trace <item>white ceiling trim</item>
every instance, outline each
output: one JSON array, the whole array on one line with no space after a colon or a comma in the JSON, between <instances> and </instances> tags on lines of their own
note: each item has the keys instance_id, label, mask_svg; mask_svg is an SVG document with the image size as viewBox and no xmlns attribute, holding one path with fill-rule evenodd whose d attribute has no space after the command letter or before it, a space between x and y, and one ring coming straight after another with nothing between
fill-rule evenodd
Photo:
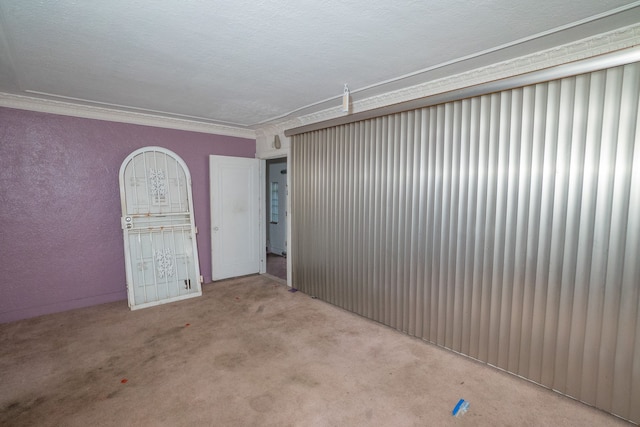
<instances>
[{"instance_id":1,"label":"white ceiling trim","mask_svg":"<svg viewBox=\"0 0 640 427\"><path fill-rule=\"evenodd\" d=\"M363 87L351 92L355 93L386 84L398 81L425 73L440 68L457 63L476 58L505 49L523 44L538 39L570 29L635 8L640 5L640 0L636 2L613 9L606 12L595 15L529 36L478 52L430 67L390 79L389 80L377 83L368 87Z\"/></svg>"},{"instance_id":2,"label":"white ceiling trim","mask_svg":"<svg viewBox=\"0 0 640 427\"><path fill-rule=\"evenodd\" d=\"M256 135L255 130L202 122L193 120L165 117L157 115L92 106L12 94L0 92L0 107L4 107L84 118L157 127L236 137L255 139Z\"/></svg>"},{"instance_id":3,"label":"white ceiling trim","mask_svg":"<svg viewBox=\"0 0 640 427\"><path fill-rule=\"evenodd\" d=\"M407 78L421 75L437 69L476 58L505 49L529 42L553 34L562 32L572 28L626 11L634 8L640 6L640 0L629 4L577 21L507 43L449 61L426 68L367 86L351 90L351 95L364 91L400 81ZM273 118L256 123L252 126L256 127L264 124L273 123L293 117L298 113L312 107L337 100L341 103L342 93L335 96L297 108L294 110Z\"/></svg>"},{"instance_id":4,"label":"white ceiling trim","mask_svg":"<svg viewBox=\"0 0 640 427\"><path fill-rule=\"evenodd\" d=\"M501 62L462 73L412 86L354 102L350 114L357 113L438 94L494 81L564 64L640 45L640 24L637 24L587 38L578 41L510 60ZM320 122L344 116L341 103L336 102L336 107L324 110L318 112L279 122L265 123L265 128L269 125L274 125L283 130Z\"/></svg>"},{"instance_id":5,"label":"white ceiling trim","mask_svg":"<svg viewBox=\"0 0 640 427\"><path fill-rule=\"evenodd\" d=\"M219 121L212 121L204 117L201 117L149 109L117 104L98 101L55 94L27 89L23 92L37 96L42 96L46 99L60 100L63 102L70 102L76 104L89 105L96 106L119 111L123 110L156 116L167 117L187 120L207 123L235 128L248 128L244 124L238 123Z\"/></svg>"},{"instance_id":6,"label":"white ceiling trim","mask_svg":"<svg viewBox=\"0 0 640 427\"><path fill-rule=\"evenodd\" d=\"M445 92L531 72L635 46L640 44L640 23L532 54L440 79L431 81L353 102L352 114L430 96ZM86 105L77 103L10 94L0 92L0 106L19 109L86 118L159 127L254 139L263 135L271 135L274 127L280 130L316 123L344 116L340 102L336 102L335 107L314 113L292 118L271 121L255 127L261 131L256 134L256 130L187 119L169 117L148 113L121 110L114 108Z\"/></svg>"},{"instance_id":7,"label":"white ceiling trim","mask_svg":"<svg viewBox=\"0 0 640 427\"><path fill-rule=\"evenodd\" d=\"M327 121L286 130L284 136L293 136L314 131L394 114L436 106L443 104L486 95L494 94L556 80L564 79L590 73L640 62L640 45L606 54L529 73L472 86L406 102L346 116Z\"/></svg>"}]
</instances>

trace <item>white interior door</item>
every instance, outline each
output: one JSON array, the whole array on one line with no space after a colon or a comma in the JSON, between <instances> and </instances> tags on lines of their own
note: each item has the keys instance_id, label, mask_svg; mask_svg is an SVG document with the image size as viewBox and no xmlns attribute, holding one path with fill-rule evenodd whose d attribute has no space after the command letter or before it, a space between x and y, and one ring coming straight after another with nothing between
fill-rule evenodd
<instances>
[{"instance_id":1,"label":"white interior door","mask_svg":"<svg viewBox=\"0 0 640 427\"><path fill-rule=\"evenodd\" d=\"M218 280L226 278L258 273L260 268L260 241L259 234L260 214L259 159L218 156L211 155L210 160L211 217L212 243L212 272L213 280Z\"/></svg>"},{"instance_id":2,"label":"white interior door","mask_svg":"<svg viewBox=\"0 0 640 427\"><path fill-rule=\"evenodd\" d=\"M124 160L119 171L126 273L129 305L132 310L201 295L200 275L193 210L190 173L184 161L174 153L161 147L146 147L135 151Z\"/></svg>"}]
</instances>

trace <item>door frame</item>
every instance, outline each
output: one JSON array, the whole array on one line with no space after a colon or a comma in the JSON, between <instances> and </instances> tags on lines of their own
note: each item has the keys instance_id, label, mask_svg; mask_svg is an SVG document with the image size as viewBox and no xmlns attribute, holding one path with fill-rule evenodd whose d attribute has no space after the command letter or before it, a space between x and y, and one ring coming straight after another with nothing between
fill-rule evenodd
<instances>
[{"instance_id":1,"label":"door frame","mask_svg":"<svg viewBox=\"0 0 640 427\"><path fill-rule=\"evenodd\" d=\"M282 158L286 159L287 176L286 181L287 190L286 205L286 209L287 215L285 215L286 227L287 257L287 286L292 288L292 248L290 244L291 240L291 220L290 222L291 206L290 202L291 198L289 191L291 187L290 159L289 150L282 150L282 152L269 152L268 154L260 156L260 188L264 194L267 184L267 160ZM266 238L266 217L268 198L263 197L261 204L260 239L261 246L260 251L261 257L260 274L266 274L267 245Z\"/></svg>"}]
</instances>

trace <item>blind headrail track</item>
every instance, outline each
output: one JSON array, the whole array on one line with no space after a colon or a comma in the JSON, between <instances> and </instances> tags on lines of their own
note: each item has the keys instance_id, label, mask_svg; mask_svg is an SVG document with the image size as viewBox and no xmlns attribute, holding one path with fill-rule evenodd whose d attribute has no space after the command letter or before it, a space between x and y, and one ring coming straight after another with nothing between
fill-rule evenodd
<instances>
[{"instance_id":1,"label":"blind headrail track","mask_svg":"<svg viewBox=\"0 0 640 427\"><path fill-rule=\"evenodd\" d=\"M369 110L302 126L285 130L284 134L288 137L331 127L373 118L431 106L515 88L596 71L640 61L640 46L633 47L545 69L511 77L462 88L422 98Z\"/></svg>"}]
</instances>

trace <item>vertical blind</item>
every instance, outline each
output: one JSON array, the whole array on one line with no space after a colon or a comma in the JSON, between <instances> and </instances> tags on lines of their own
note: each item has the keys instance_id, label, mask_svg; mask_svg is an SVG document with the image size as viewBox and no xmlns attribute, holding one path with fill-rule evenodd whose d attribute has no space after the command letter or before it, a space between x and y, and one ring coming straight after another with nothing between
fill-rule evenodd
<instances>
[{"instance_id":1,"label":"vertical blind","mask_svg":"<svg viewBox=\"0 0 640 427\"><path fill-rule=\"evenodd\" d=\"M640 422L640 177L640 62L295 135L291 148L293 285L302 291L406 333L485 362L635 422Z\"/></svg>"}]
</instances>

